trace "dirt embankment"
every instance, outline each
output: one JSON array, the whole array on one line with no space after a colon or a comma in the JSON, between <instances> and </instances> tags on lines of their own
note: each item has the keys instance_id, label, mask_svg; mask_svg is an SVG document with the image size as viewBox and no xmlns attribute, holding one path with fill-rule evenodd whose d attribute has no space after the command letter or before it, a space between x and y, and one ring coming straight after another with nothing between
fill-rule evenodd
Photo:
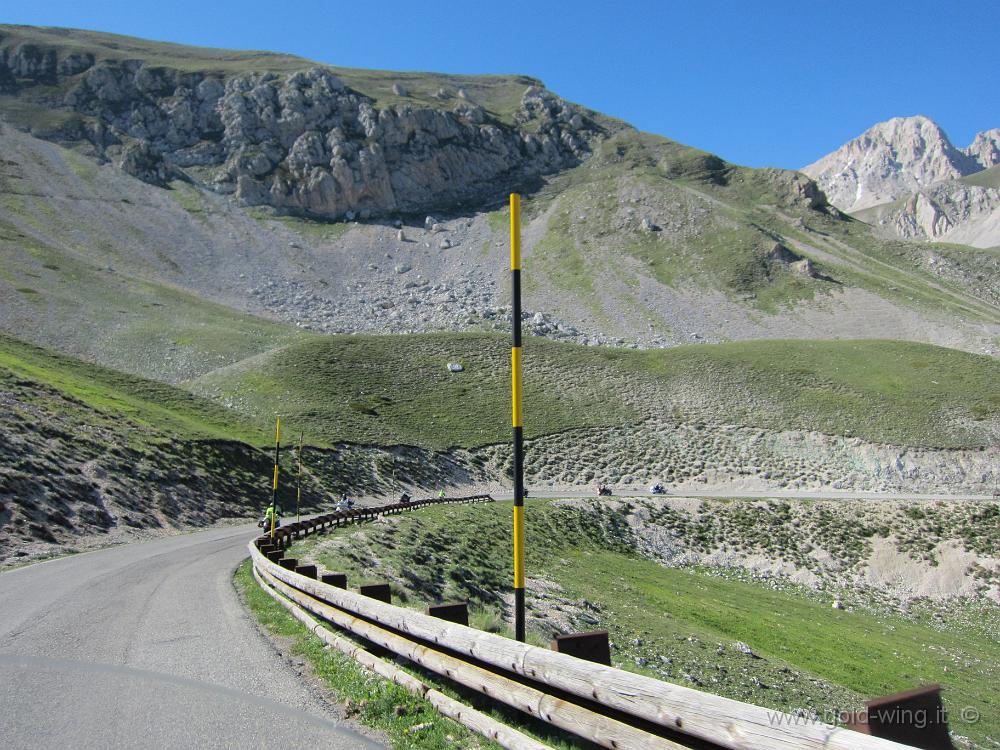
<instances>
[{"instance_id":1,"label":"dirt embankment","mask_svg":"<svg viewBox=\"0 0 1000 750\"><path fill-rule=\"evenodd\" d=\"M836 590L865 603L878 602L905 609L911 601L926 599L942 601L955 597L986 597L1000 604L1000 501L903 501L747 499L726 500L673 497L609 500L596 506L593 499L559 501L576 507L607 508L625 512L641 553L666 565L702 566L742 573L758 578L784 579L819 590Z\"/></svg>"},{"instance_id":2,"label":"dirt embankment","mask_svg":"<svg viewBox=\"0 0 1000 750\"><path fill-rule=\"evenodd\" d=\"M870 443L854 438L799 431L773 431L733 425L678 422L666 419L625 428L573 430L528 441L526 449L526 478L532 487L591 485L601 482L637 488L661 481L673 492L716 486L750 490L842 490L908 493L989 494L1000 485L1000 448L966 449L928 449ZM503 445L478 450L472 455L487 458L485 465L499 475L510 465L510 446Z\"/></svg>"},{"instance_id":3,"label":"dirt embankment","mask_svg":"<svg viewBox=\"0 0 1000 750\"><path fill-rule=\"evenodd\" d=\"M243 444L219 441L179 441L97 411L54 390L16 379L0 370L0 565L84 548L216 523L226 519L252 517L265 501L266 455Z\"/></svg>"}]
</instances>

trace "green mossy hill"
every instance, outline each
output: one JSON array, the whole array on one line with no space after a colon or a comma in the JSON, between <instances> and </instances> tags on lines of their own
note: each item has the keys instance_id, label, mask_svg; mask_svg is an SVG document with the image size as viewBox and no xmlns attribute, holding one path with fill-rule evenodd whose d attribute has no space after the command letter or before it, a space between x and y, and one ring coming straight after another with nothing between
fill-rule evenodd
<instances>
[{"instance_id":1,"label":"green mossy hill","mask_svg":"<svg viewBox=\"0 0 1000 750\"><path fill-rule=\"evenodd\" d=\"M930 447L977 447L995 444L1000 416L1000 364L994 359L929 345L887 341L758 341L641 351L579 346L530 337L524 347L526 432L531 437L574 428L624 425L668 415L716 424L739 424L777 430L812 430L827 434L850 435L873 442ZM319 445L340 442L476 447L509 438L509 343L505 336L484 334L428 334L411 336L321 337L290 346L254 363L253 369L225 368L188 384L194 390L242 412L262 426L278 409ZM448 372L448 362L462 363L463 372Z\"/></svg>"},{"instance_id":2,"label":"green mossy hill","mask_svg":"<svg viewBox=\"0 0 1000 750\"><path fill-rule=\"evenodd\" d=\"M0 369L14 379L56 391L63 397L103 415L101 423L119 419L171 438L239 440L259 444L267 444L267 432L257 429L239 414L208 400L176 387L134 376L50 351L0 333Z\"/></svg>"},{"instance_id":3,"label":"green mossy hill","mask_svg":"<svg viewBox=\"0 0 1000 750\"><path fill-rule=\"evenodd\" d=\"M969 185L987 188L1000 188L1000 164L990 168L959 179L960 182Z\"/></svg>"}]
</instances>

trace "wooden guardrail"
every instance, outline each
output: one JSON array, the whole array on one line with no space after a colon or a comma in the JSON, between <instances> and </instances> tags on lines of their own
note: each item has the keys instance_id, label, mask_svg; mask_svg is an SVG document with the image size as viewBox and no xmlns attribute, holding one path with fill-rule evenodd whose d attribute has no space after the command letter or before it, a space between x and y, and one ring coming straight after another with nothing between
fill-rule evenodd
<instances>
[{"instance_id":1,"label":"wooden guardrail","mask_svg":"<svg viewBox=\"0 0 1000 750\"><path fill-rule=\"evenodd\" d=\"M270 551L272 540L265 536L251 542L250 551L256 572L276 593L325 621L364 638L442 676L602 746L619 750L646 750L650 748L727 748L731 750L901 750L908 746L669 683L523 643L387 603L321 581L269 560L259 547ZM426 500L324 515L280 529L273 542L284 548L297 536L337 525L446 502L475 502L493 500L486 495L463 498Z\"/></svg>"}]
</instances>

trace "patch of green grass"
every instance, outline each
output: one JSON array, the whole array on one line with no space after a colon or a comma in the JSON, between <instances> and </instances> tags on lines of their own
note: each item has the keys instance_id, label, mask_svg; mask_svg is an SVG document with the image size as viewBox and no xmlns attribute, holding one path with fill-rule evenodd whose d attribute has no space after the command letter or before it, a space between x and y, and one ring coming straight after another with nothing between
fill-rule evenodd
<instances>
[{"instance_id":1,"label":"patch of green grass","mask_svg":"<svg viewBox=\"0 0 1000 750\"><path fill-rule=\"evenodd\" d=\"M166 194L186 211L191 214L198 216L206 214L206 208L198 189L186 182L182 181L173 181L170 186Z\"/></svg>"},{"instance_id":2,"label":"patch of green grass","mask_svg":"<svg viewBox=\"0 0 1000 750\"><path fill-rule=\"evenodd\" d=\"M54 108L45 104L34 102L20 95L0 95L0 110L8 122L15 126L29 131L39 137L44 137L62 132L74 131L82 121L81 116L69 110Z\"/></svg>"},{"instance_id":3,"label":"patch of green grass","mask_svg":"<svg viewBox=\"0 0 1000 750\"><path fill-rule=\"evenodd\" d=\"M537 268L555 287L573 293L599 315L601 308L594 287L594 268L586 254L578 245L569 232L570 221L566 214L557 214L550 220L546 233L531 251L530 260L533 268Z\"/></svg>"},{"instance_id":4,"label":"patch of green grass","mask_svg":"<svg viewBox=\"0 0 1000 750\"><path fill-rule=\"evenodd\" d=\"M782 430L799 429L853 436L880 443L945 447L974 447L994 444L993 421L1000 417L1000 363L991 358L924 344L887 341L755 341L643 351L578 346L529 337L524 346L526 431L530 437L569 429L632 424L679 408L688 419ZM471 333L400 336L315 337L280 350L249 372L221 370L191 383L196 392L217 394L262 421L280 410L318 444L349 442L389 444L403 443L435 448L487 445L509 439L509 341L504 335ZM446 362L462 362L464 373L448 373Z\"/></svg>"},{"instance_id":5,"label":"patch of green grass","mask_svg":"<svg viewBox=\"0 0 1000 750\"><path fill-rule=\"evenodd\" d=\"M65 149L62 154L66 163L77 177L88 182L92 181L97 176L99 169L97 162L93 159L85 156L70 149Z\"/></svg>"},{"instance_id":6,"label":"patch of green grass","mask_svg":"<svg viewBox=\"0 0 1000 750\"><path fill-rule=\"evenodd\" d=\"M275 214L263 209L248 209L249 214L260 223L276 222L295 232L305 239L320 242L336 242L350 232L353 226L350 222L344 221L335 222L288 215Z\"/></svg>"},{"instance_id":7,"label":"patch of green grass","mask_svg":"<svg viewBox=\"0 0 1000 750\"><path fill-rule=\"evenodd\" d=\"M577 595L605 604L611 612L628 618L630 629L666 643L693 634L702 642L747 642L765 659L777 659L867 697L876 697L932 682L946 684L945 700L956 733L980 738L1000 731L997 719L1000 703L992 688L1000 658L1000 647L988 637L973 638L967 633L951 633L935 628L931 622L912 622L896 617L876 618L864 613L833 610L829 605L782 591L703 575L687 570L665 568L649 560L624 559L613 553L580 550L564 556L547 574ZM975 707L986 720L978 725L962 721L956 709L966 706ZM757 700L769 704L765 694Z\"/></svg>"},{"instance_id":8,"label":"patch of green grass","mask_svg":"<svg viewBox=\"0 0 1000 750\"><path fill-rule=\"evenodd\" d=\"M967 185L988 188L1000 188L1000 164L965 177L960 178L959 181Z\"/></svg>"},{"instance_id":9,"label":"patch of green grass","mask_svg":"<svg viewBox=\"0 0 1000 750\"><path fill-rule=\"evenodd\" d=\"M93 408L181 438L216 438L238 440L259 444L268 442L265 433L258 430L243 417L215 403L164 383L144 379L51 352L0 333L0 367L30 381L48 386Z\"/></svg>"},{"instance_id":10,"label":"patch of green grass","mask_svg":"<svg viewBox=\"0 0 1000 750\"><path fill-rule=\"evenodd\" d=\"M486 214L487 223L492 233L509 231L510 213L509 208L499 210L490 212Z\"/></svg>"},{"instance_id":11,"label":"patch of green grass","mask_svg":"<svg viewBox=\"0 0 1000 750\"><path fill-rule=\"evenodd\" d=\"M273 414L276 407L315 441L330 444L341 441L386 444L410 444L438 448L499 442L509 434L509 345L502 336L473 334L436 334L415 336L372 336L326 337L287 348L262 364L258 371L234 375L224 371L198 380L194 385L201 393L220 389L225 397L247 405L253 415ZM586 385L559 390L563 374L570 374L583 348L565 349L566 360L553 357L552 343L539 340L535 346L548 355L535 360L541 367L525 385L525 403L533 417L527 427L528 435L582 425L606 425L634 417L634 411L620 402L606 401L602 389ZM453 374L446 369L447 362L462 362L465 371Z\"/></svg>"}]
</instances>

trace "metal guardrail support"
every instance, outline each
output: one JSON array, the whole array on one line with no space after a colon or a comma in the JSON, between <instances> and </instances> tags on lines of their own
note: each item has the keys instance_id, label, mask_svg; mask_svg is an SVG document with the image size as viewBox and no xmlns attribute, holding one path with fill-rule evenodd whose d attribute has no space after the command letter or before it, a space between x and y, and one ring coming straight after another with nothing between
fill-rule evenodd
<instances>
[{"instance_id":1,"label":"metal guardrail support","mask_svg":"<svg viewBox=\"0 0 1000 750\"><path fill-rule=\"evenodd\" d=\"M940 697L941 685L931 684L919 688L866 701L864 710L856 713L846 714L842 717L846 727L860 733L891 740L925 750L955 750L949 735L947 717Z\"/></svg>"},{"instance_id":2,"label":"metal guardrail support","mask_svg":"<svg viewBox=\"0 0 1000 750\"><path fill-rule=\"evenodd\" d=\"M308 578L317 579L317 566L313 564L308 564L304 565L299 565L295 567L295 572Z\"/></svg>"},{"instance_id":3,"label":"metal guardrail support","mask_svg":"<svg viewBox=\"0 0 1000 750\"><path fill-rule=\"evenodd\" d=\"M570 634L556 636L551 643L552 650L603 665L610 666L610 646L608 632L604 630Z\"/></svg>"},{"instance_id":4,"label":"metal guardrail support","mask_svg":"<svg viewBox=\"0 0 1000 750\"><path fill-rule=\"evenodd\" d=\"M362 584L359 588L359 593L363 596L369 597L385 603L391 603L391 592L389 583Z\"/></svg>"},{"instance_id":5,"label":"metal guardrail support","mask_svg":"<svg viewBox=\"0 0 1000 750\"><path fill-rule=\"evenodd\" d=\"M466 626L469 624L468 607L468 603L464 601L460 602L446 603L428 606L427 612L430 616Z\"/></svg>"},{"instance_id":6,"label":"metal guardrail support","mask_svg":"<svg viewBox=\"0 0 1000 750\"><path fill-rule=\"evenodd\" d=\"M326 584L343 589L347 589L347 575L343 573L331 572L321 574L321 581Z\"/></svg>"}]
</instances>

